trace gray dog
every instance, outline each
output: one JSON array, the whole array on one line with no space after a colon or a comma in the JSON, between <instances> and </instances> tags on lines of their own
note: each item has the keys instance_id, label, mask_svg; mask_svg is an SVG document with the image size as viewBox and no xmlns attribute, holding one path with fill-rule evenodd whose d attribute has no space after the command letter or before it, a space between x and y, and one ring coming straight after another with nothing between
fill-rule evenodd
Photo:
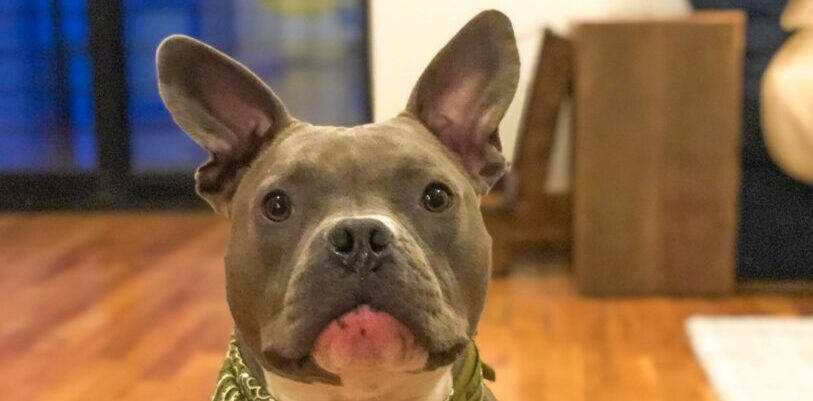
<instances>
[{"instance_id":1,"label":"gray dog","mask_svg":"<svg viewBox=\"0 0 813 401\"><path fill-rule=\"evenodd\" d=\"M506 170L497 128L515 92L519 71L519 59L511 23L501 12L486 11L475 17L437 54L418 81L403 113L385 122L352 127L315 126L291 117L274 93L246 67L205 44L183 36L168 37L157 50L160 95L179 126L211 156L196 172L197 192L231 222L231 237L225 259L227 298L236 327L213 399L300 401L425 401L494 399L482 382L492 372L479 361L473 339L483 307L490 275L491 241L480 212L480 199Z\"/></svg>"}]
</instances>

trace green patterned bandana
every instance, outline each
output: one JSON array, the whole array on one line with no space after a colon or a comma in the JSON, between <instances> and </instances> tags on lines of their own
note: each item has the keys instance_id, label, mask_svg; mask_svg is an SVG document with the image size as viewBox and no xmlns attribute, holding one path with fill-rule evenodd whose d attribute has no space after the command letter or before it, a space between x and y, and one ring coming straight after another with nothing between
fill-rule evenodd
<instances>
[{"instance_id":1,"label":"green patterned bandana","mask_svg":"<svg viewBox=\"0 0 813 401\"><path fill-rule=\"evenodd\" d=\"M233 335L229 342L229 347L219 375L215 392L211 399L213 401L276 401L250 373L243 360ZM467 348L465 358L459 370L455 375L453 381L453 390L444 401L483 401L485 393L483 379L494 380L494 373L492 369L480 361L479 353L473 341Z\"/></svg>"}]
</instances>

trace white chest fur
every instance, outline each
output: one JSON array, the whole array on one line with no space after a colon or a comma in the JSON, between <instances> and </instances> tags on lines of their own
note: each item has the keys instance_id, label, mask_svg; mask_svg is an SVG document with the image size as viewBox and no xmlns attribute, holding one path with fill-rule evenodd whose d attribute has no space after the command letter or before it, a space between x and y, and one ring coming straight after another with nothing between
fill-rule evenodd
<instances>
[{"instance_id":1,"label":"white chest fur","mask_svg":"<svg viewBox=\"0 0 813 401\"><path fill-rule=\"evenodd\" d=\"M443 401L452 389L453 383L450 366L429 372L413 373L378 371L364 371L342 374L342 385L329 385L321 383L309 384L290 380L267 371L264 372L268 391L276 400L281 401Z\"/></svg>"}]
</instances>

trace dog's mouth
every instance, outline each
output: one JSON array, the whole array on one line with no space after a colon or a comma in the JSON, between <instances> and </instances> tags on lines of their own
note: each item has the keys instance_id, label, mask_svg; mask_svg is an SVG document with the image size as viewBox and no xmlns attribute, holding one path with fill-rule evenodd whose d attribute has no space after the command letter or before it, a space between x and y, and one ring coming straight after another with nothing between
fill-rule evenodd
<instances>
[{"instance_id":1,"label":"dog's mouth","mask_svg":"<svg viewBox=\"0 0 813 401\"><path fill-rule=\"evenodd\" d=\"M296 371L297 378L334 384L341 384L340 376L347 373L377 370L395 373L431 370L452 364L463 352L469 342L469 338L463 338L442 351L431 351L420 331L411 329L408 325L389 313L366 304L360 304L328 321L316 336L309 355L299 358L288 358L270 348L265 349L264 354L267 363L277 372L286 376Z\"/></svg>"},{"instance_id":2,"label":"dog's mouth","mask_svg":"<svg viewBox=\"0 0 813 401\"><path fill-rule=\"evenodd\" d=\"M263 364L266 370L299 381L314 381L337 383L344 372L365 370L369 371L406 372L428 371L452 364L460 357L471 340L472 325L465 315L447 300L430 268L411 257L403 256L402 261L396 260L367 276L344 273L339 269L329 269L327 274L320 267L300 268L301 274L292 278L282 308L264 325L262 343Z\"/></svg>"}]
</instances>

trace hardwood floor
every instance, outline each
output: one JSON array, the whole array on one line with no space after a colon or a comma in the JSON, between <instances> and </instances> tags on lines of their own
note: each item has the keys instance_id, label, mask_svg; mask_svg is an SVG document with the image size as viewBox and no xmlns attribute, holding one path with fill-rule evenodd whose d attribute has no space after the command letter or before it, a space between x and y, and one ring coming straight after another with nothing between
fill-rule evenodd
<instances>
[{"instance_id":1,"label":"hardwood floor","mask_svg":"<svg viewBox=\"0 0 813 401\"><path fill-rule=\"evenodd\" d=\"M222 258L228 234L226 222L209 214L0 214L0 288L2 311L0 326L0 387L6 400L208 400L231 328L224 296ZM683 319L693 314L763 314L792 315L813 313L813 296L748 295L729 298L647 298L597 299L578 296L559 261L527 264L512 276L494 281L478 339L484 359L497 370L498 381L491 388L504 401L566 400L581 401L624 400L716 400L692 355L683 330Z\"/></svg>"}]
</instances>

